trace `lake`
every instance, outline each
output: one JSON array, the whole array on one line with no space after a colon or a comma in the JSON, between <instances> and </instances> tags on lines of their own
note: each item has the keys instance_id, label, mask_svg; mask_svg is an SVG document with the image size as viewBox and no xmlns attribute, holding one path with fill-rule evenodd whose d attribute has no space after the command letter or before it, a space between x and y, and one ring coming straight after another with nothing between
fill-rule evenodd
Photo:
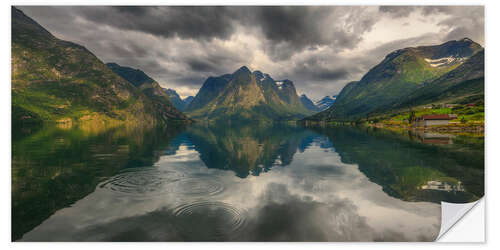
<instances>
[{"instance_id":1,"label":"lake","mask_svg":"<svg viewBox=\"0 0 500 250\"><path fill-rule=\"evenodd\" d=\"M484 137L471 135L448 135L428 133L397 132L365 127L303 127L286 124L257 123L224 125L196 124L188 127L148 128L121 127L103 128L90 126L25 128L12 132L12 240L23 241L433 241L440 232L441 202L472 202L484 195Z\"/></svg>"}]
</instances>

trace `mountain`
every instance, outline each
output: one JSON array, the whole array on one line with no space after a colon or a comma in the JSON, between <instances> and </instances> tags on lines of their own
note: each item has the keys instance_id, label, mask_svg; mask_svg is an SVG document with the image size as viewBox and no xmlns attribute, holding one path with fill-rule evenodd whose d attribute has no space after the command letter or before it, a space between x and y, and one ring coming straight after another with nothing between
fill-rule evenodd
<instances>
[{"instance_id":1,"label":"mountain","mask_svg":"<svg viewBox=\"0 0 500 250\"><path fill-rule=\"evenodd\" d=\"M346 85L338 96L334 105L328 109L304 120L355 120L366 117L375 111L379 111L390 107L395 103L404 101L407 96L423 86L436 80L462 65L473 55L482 50L480 45L467 38L458 41L454 40L438 45L430 46L412 47L398 50L387 55L383 61L374 67L357 82L352 82Z\"/></svg>"},{"instance_id":2,"label":"mountain","mask_svg":"<svg viewBox=\"0 0 500 250\"><path fill-rule=\"evenodd\" d=\"M136 87L139 88L144 84L152 84L156 81L150 77L142 71L138 69L134 69L130 67L121 66L116 63L110 62L111 63L106 63L106 67L107 66L115 73L131 83Z\"/></svg>"},{"instance_id":3,"label":"mountain","mask_svg":"<svg viewBox=\"0 0 500 250\"><path fill-rule=\"evenodd\" d=\"M455 103L460 102L465 99L470 100L484 99L484 50L481 50L465 61L462 65L433 81L423 86L407 96L402 100L393 104L394 109L414 106L437 102L442 102Z\"/></svg>"},{"instance_id":4,"label":"mountain","mask_svg":"<svg viewBox=\"0 0 500 250\"><path fill-rule=\"evenodd\" d=\"M269 75L259 71L251 72L245 65L232 74L228 74L217 77L209 77L200 89L200 90L186 110L191 117L196 119L213 120L286 120L302 118L312 113L305 108L297 94L293 82L289 80L276 81Z\"/></svg>"},{"instance_id":5,"label":"mountain","mask_svg":"<svg viewBox=\"0 0 500 250\"><path fill-rule=\"evenodd\" d=\"M169 98L169 99L174 106L181 111L184 109L184 103L182 99L177 93L175 90L171 89L164 89L164 91L167 95Z\"/></svg>"},{"instance_id":6,"label":"mountain","mask_svg":"<svg viewBox=\"0 0 500 250\"><path fill-rule=\"evenodd\" d=\"M171 119L188 119L185 115L181 113L169 99L168 95L161 86L157 82L142 71L141 70L123 66L119 65L116 63L107 63L106 66L108 67L115 73L132 84L137 88L143 92L147 97L152 100L155 107L161 117L166 120Z\"/></svg>"},{"instance_id":7,"label":"mountain","mask_svg":"<svg viewBox=\"0 0 500 250\"><path fill-rule=\"evenodd\" d=\"M197 94L186 109L186 111L190 111L202 108L206 105L212 100L216 98L219 93L224 89L232 78L232 74L228 74L217 77L208 77L206 81L205 81Z\"/></svg>"},{"instance_id":8,"label":"mountain","mask_svg":"<svg viewBox=\"0 0 500 250\"><path fill-rule=\"evenodd\" d=\"M177 92L173 89L164 89L165 93L168 95L169 99L176 108L181 111L184 111L185 109L190 103L191 102L193 97L191 96L187 97L186 99L182 99Z\"/></svg>"},{"instance_id":9,"label":"mountain","mask_svg":"<svg viewBox=\"0 0 500 250\"><path fill-rule=\"evenodd\" d=\"M316 105L313 101L312 101L304 94L303 93L300 97L300 99L303 105L309 110L313 112L316 112L321 111Z\"/></svg>"},{"instance_id":10,"label":"mountain","mask_svg":"<svg viewBox=\"0 0 500 250\"><path fill-rule=\"evenodd\" d=\"M58 39L32 19L13 6L11 10L12 22L11 65L12 85L11 89L12 99L12 124L37 123L48 121L66 122L131 123L152 125L166 122L170 120L185 120L186 118L167 103L159 107L156 98L151 99L135 86L112 71L94 55L84 47L74 43Z\"/></svg>"},{"instance_id":11,"label":"mountain","mask_svg":"<svg viewBox=\"0 0 500 250\"><path fill-rule=\"evenodd\" d=\"M189 106L192 101L193 101L194 97L195 96L189 96L183 99L183 100L185 104L186 107Z\"/></svg>"},{"instance_id":12,"label":"mountain","mask_svg":"<svg viewBox=\"0 0 500 250\"><path fill-rule=\"evenodd\" d=\"M337 96L338 95L335 95L331 96L326 96L321 99L314 104L318 107L319 111L322 111L327 109L335 103Z\"/></svg>"}]
</instances>

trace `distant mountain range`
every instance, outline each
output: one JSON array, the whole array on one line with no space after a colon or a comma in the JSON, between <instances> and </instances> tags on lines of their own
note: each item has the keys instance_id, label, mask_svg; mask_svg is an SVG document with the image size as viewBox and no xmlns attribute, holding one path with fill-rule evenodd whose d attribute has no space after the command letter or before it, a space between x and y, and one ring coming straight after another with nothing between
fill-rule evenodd
<instances>
[{"instance_id":1,"label":"distant mountain range","mask_svg":"<svg viewBox=\"0 0 500 250\"><path fill-rule=\"evenodd\" d=\"M193 96L189 96L183 99L180 96L174 89L169 89L171 88L167 89L164 89L170 100L175 107L181 111L184 111L194 98Z\"/></svg>"},{"instance_id":2,"label":"distant mountain range","mask_svg":"<svg viewBox=\"0 0 500 250\"><path fill-rule=\"evenodd\" d=\"M300 99L303 105L309 110L313 112L319 112L325 110L335 103L336 95L330 96L326 96L316 102L314 102L308 98L305 94L300 95Z\"/></svg>"},{"instance_id":3,"label":"distant mountain range","mask_svg":"<svg viewBox=\"0 0 500 250\"><path fill-rule=\"evenodd\" d=\"M322 111L327 109L335 103L337 96L338 95L335 95L331 96L326 96L321 99L314 104L318 107L319 111Z\"/></svg>"},{"instance_id":4,"label":"distant mountain range","mask_svg":"<svg viewBox=\"0 0 500 250\"><path fill-rule=\"evenodd\" d=\"M268 74L257 71L251 72L245 65L237 70L232 74L227 74L216 77L209 77L204 83L195 97L185 110L192 118L204 120L290 120L303 118L313 112L305 108L296 92L293 82L289 80L284 80L276 81Z\"/></svg>"},{"instance_id":5,"label":"distant mountain range","mask_svg":"<svg viewBox=\"0 0 500 250\"><path fill-rule=\"evenodd\" d=\"M305 94L302 94L300 97L300 99L304 107L313 112L317 112L320 111L320 110L313 101L308 98Z\"/></svg>"},{"instance_id":6,"label":"distant mountain range","mask_svg":"<svg viewBox=\"0 0 500 250\"><path fill-rule=\"evenodd\" d=\"M304 119L313 121L326 120L344 120L351 121L398 109L444 100L453 100L473 96L484 99L484 52L483 47L467 38L456 41L450 41L440 45L405 48L393 52L386 56L384 60L373 68L358 81L348 83L342 90L336 99L336 103L326 110Z\"/></svg>"},{"instance_id":7,"label":"distant mountain range","mask_svg":"<svg viewBox=\"0 0 500 250\"><path fill-rule=\"evenodd\" d=\"M74 122L125 123L145 124L149 125L167 123L173 121L188 121L187 117L178 111L169 101L164 91L158 91L157 83L135 71L125 79L116 74L94 55L84 47L74 43L58 39L32 19L16 8L12 6L12 48L11 52L12 74L12 124L38 123L46 121L70 123Z\"/></svg>"}]
</instances>

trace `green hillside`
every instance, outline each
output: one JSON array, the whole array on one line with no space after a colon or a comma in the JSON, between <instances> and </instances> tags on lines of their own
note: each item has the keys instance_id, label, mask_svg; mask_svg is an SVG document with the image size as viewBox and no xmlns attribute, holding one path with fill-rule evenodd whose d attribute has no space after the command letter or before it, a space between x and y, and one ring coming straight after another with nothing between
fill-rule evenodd
<instances>
[{"instance_id":1,"label":"green hillside","mask_svg":"<svg viewBox=\"0 0 500 250\"><path fill-rule=\"evenodd\" d=\"M371 115L370 120L384 121L389 124L395 124L408 121L411 111L416 117L427 114L457 114L457 120L463 123L484 123L484 49L471 57L460 66L437 79L421 87L404 98L400 101L376 111Z\"/></svg>"},{"instance_id":2,"label":"green hillside","mask_svg":"<svg viewBox=\"0 0 500 250\"><path fill-rule=\"evenodd\" d=\"M358 81L347 84L336 99L336 103L326 110L305 119L306 120L355 120L363 118L391 107L395 103L402 103L413 93L422 87L436 80L464 64L470 57L482 49L481 46L466 38L458 41L451 41L440 45L432 46L426 46L402 49L391 53L380 63L374 67Z\"/></svg>"},{"instance_id":3,"label":"green hillside","mask_svg":"<svg viewBox=\"0 0 500 250\"><path fill-rule=\"evenodd\" d=\"M445 101L452 103L466 97L470 97L479 96L479 98L484 98L484 50L481 50L455 69L435 80L423 86L407 96L401 101L393 105L394 108L402 108L406 106L408 107L441 101Z\"/></svg>"},{"instance_id":4,"label":"green hillside","mask_svg":"<svg viewBox=\"0 0 500 250\"><path fill-rule=\"evenodd\" d=\"M169 110L159 110L155 100L150 99L129 82L114 73L94 55L83 46L56 38L32 19L27 16L21 11L12 7L12 48L11 52L12 74L12 118L13 124L38 123L46 121L71 123L76 122L118 123L157 124L166 122L167 117L185 118L176 114L171 114Z\"/></svg>"}]
</instances>

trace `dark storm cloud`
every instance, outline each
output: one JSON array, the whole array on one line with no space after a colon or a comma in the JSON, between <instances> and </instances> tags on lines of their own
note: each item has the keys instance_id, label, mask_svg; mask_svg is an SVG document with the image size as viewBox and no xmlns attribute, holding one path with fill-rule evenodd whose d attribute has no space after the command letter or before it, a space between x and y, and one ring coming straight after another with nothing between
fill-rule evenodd
<instances>
[{"instance_id":1,"label":"dark storm cloud","mask_svg":"<svg viewBox=\"0 0 500 250\"><path fill-rule=\"evenodd\" d=\"M264 7L258 9L256 16L256 21L259 21L264 35L270 40L277 42L290 42L299 46L319 44L326 43L328 39L324 34L325 33L317 24L331 13L330 8L314 7L301 8L291 7Z\"/></svg>"},{"instance_id":2,"label":"dark storm cloud","mask_svg":"<svg viewBox=\"0 0 500 250\"><path fill-rule=\"evenodd\" d=\"M230 67L236 67L233 65L238 65L244 63L244 59L237 55L227 51L222 51L215 48L207 54L200 56L190 56L183 58L184 62L194 71L201 72L207 72L215 74L224 73L228 73L227 69L228 70L234 70Z\"/></svg>"},{"instance_id":3,"label":"dark storm cloud","mask_svg":"<svg viewBox=\"0 0 500 250\"><path fill-rule=\"evenodd\" d=\"M267 41L265 48L271 58L275 60L286 60L293 56L296 52L306 49L313 49L318 46L330 46L339 50L355 48L361 40L361 36L372 28L378 18L376 15L372 15L365 13L362 15L364 8L335 7L321 6L315 6L313 7L262 7L255 10L255 20Z\"/></svg>"},{"instance_id":4,"label":"dark storm cloud","mask_svg":"<svg viewBox=\"0 0 500 250\"><path fill-rule=\"evenodd\" d=\"M219 7L215 6L195 7L184 7L180 6L170 7L129 7L125 6L113 7L98 6L100 7L63 7L67 13L72 13L74 19L82 19L100 26L107 26L122 30L140 32L167 38L178 37L182 39L189 39L209 41L214 38L221 39L229 39L236 31L238 25L250 28L256 28L261 31L263 38L268 41L265 45L266 49L274 59L281 60L288 59L295 53L303 49L321 45L331 45L339 49L354 48L361 40L361 35L372 27L376 20L376 15L360 15L359 8L318 6L314 7ZM341 18L346 20L350 24L338 25L332 25L332 19Z\"/></svg>"},{"instance_id":5,"label":"dark storm cloud","mask_svg":"<svg viewBox=\"0 0 500 250\"><path fill-rule=\"evenodd\" d=\"M234 14L229 8L223 7L184 7L180 6L176 7L139 7L122 6L118 7L76 7L76 13L81 17L98 24L102 25L106 25L120 29L125 30L142 32L157 36L168 38L176 36L185 39L193 39L208 40L214 38L227 39L234 31L234 22L235 18Z\"/></svg>"},{"instance_id":6,"label":"dark storm cloud","mask_svg":"<svg viewBox=\"0 0 500 250\"><path fill-rule=\"evenodd\" d=\"M256 9L255 22L258 23L265 37L271 44L270 48L275 50L275 57L281 59L286 58L294 51L298 49L302 49L308 46L314 46L327 44L331 42L331 35L328 31L323 29L322 22L332 13L330 7L306 7L302 8L292 7L265 7ZM341 37L339 33L339 38Z\"/></svg>"},{"instance_id":7,"label":"dark storm cloud","mask_svg":"<svg viewBox=\"0 0 500 250\"><path fill-rule=\"evenodd\" d=\"M205 60L198 58L187 58L186 61L186 63L192 70L197 71L208 72L216 70L216 69L215 65L211 62L207 60Z\"/></svg>"},{"instance_id":8,"label":"dark storm cloud","mask_svg":"<svg viewBox=\"0 0 500 250\"><path fill-rule=\"evenodd\" d=\"M169 38L175 36L185 39L205 40L214 38L227 39L236 31L235 26L239 24L248 27L258 27L266 39L275 43L286 43L294 48L303 48L308 46L323 45L333 43L339 46L348 47L353 47L358 39L353 39L354 34L350 34L331 25L328 20L332 15L345 16L353 21L360 21L360 29L355 30L359 35L372 26L373 22L364 20L360 17L351 16L357 12L350 9L343 11L334 11L343 7L327 7L323 6L317 7L218 7L214 6L196 7L128 7L123 6L119 7L75 7L75 14L82 18L100 25L106 25L120 29L136 31ZM325 25L331 26L331 30L325 30Z\"/></svg>"},{"instance_id":9,"label":"dark storm cloud","mask_svg":"<svg viewBox=\"0 0 500 250\"><path fill-rule=\"evenodd\" d=\"M302 78L319 81L330 81L343 80L347 79L350 75L349 69L345 68L337 68L332 65L328 64L325 65L326 62L319 57L310 57L307 61L298 63L293 69L293 75L302 75Z\"/></svg>"}]
</instances>

